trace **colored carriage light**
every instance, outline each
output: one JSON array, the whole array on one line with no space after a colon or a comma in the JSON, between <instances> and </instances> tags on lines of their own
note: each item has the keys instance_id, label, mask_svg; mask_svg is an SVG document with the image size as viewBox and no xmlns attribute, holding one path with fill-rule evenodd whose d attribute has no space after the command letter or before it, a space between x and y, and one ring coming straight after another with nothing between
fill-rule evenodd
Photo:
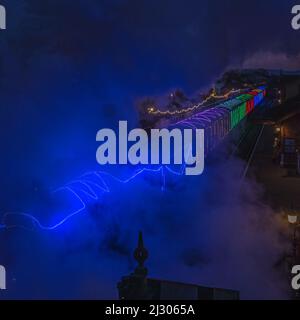
<instances>
[{"instance_id":1,"label":"colored carriage light","mask_svg":"<svg viewBox=\"0 0 300 320\"><path fill-rule=\"evenodd\" d=\"M277 133L281 132L281 128L280 127L276 127L276 132L279 132Z\"/></svg>"},{"instance_id":2,"label":"colored carriage light","mask_svg":"<svg viewBox=\"0 0 300 320\"><path fill-rule=\"evenodd\" d=\"M266 93L266 87L262 86L247 93L243 94L231 99L226 100L212 108L200 112L171 125L171 127L178 127L182 129L189 128L196 129L202 128L205 132L205 154L212 150L223 137L224 137L234 128L257 106L261 103L264 98L264 94Z\"/></svg>"}]
</instances>

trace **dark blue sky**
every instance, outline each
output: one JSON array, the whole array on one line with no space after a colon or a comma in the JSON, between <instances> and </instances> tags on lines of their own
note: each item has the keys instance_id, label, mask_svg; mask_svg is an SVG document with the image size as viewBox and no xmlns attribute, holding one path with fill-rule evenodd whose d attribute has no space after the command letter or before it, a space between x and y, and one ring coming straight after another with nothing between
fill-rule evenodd
<instances>
[{"instance_id":1,"label":"dark blue sky","mask_svg":"<svg viewBox=\"0 0 300 320\"><path fill-rule=\"evenodd\" d=\"M155 1L131 0L0 0L7 10L7 31L0 31L0 138L1 157L0 162L0 212L15 211L36 211L40 218L52 217L49 195L49 191L86 171L98 168L95 159L96 146L95 137L97 130L116 125L117 121L127 119L134 124L137 117L134 105L139 98L148 95L161 95L174 88L183 88L188 94L210 84L226 69L232 67L247 67L300 68L300 32L292 31L290 10L296 1L282 0L265 0L243 1L239 0ZM60 280L67 274L84 279L88 277L90 265L96 275L95 265L102 268L101 282L106 270L114 281L133 266L128 263L128 255L138 228L146 228L155 251L160 248L159 241L166 241L164 248L183 240L184 236L172 238L182 223L180 215L192 195L186 195L180 204L168 198L161 200L166 212L162 217L158 207L151 207L152 187L150 182L150 189L142 195L136 195L138 188L130 189L124 198L132 199L133 195L139 200L130 200L128 205L128 219L122 218L117 214L88 237L90 225L82 227L84 231L76 233L68 229L64 236L57 234L53 241L49 234L24 234L16 230L1 235L4 260L15 273L13 277L22 278L19 295L24 296L30 279L20 275L20 264L27 264L34 269L34 261L41 257L41 264L35 272L47 283L43 270L51 274L53 268L61 269ZM181 272L180 279L190 281L201 281L198 271L193 268L193 276L186 276L191 272L173 245L170 263L177 264ZM109 290L109 296L113 296L114 283L104 281L103 287L97 289L95 295L102 298ZM62 297L72 296L74 287L71 276L61 285L66 288L61 292ZM211 225L212 221L205 220L203 226L200 218L199 225L204 237L198 241L205 247L210 238L204 231L204 225ZM115 210L114 197L108 205L99 208L111 218ZM57 297L57 289L45 284L44 296ZM195 211L210 208L211 202L195 207ZM220 279L220 286L239 282ZM254 295L256 290L243 284L249 295ZM198 235L196 226L191 232L190 241ZM33 279L37 284L32 296L39 295L38 280ZM197 216L191 207L190 219L194 221ZM139 218L138 210L148 212L145 217ZM136 224L125 225L130 219L137 219ZM165 270L158 262L153 269ZM261 245L269 248L269 238ZM84 289L82 294L85 298L90 295ZM239 200L234 199L237 209L240 205ZM153 227L161 219L167 221ZM143 202L146 193L151 198ZM84 258L84 266L78 263ZM201 192L202 181L197 190ZM97 256L102 247L104 252ZM211 256L204 261L211 261Z\"/></svg>"}]
</instances>

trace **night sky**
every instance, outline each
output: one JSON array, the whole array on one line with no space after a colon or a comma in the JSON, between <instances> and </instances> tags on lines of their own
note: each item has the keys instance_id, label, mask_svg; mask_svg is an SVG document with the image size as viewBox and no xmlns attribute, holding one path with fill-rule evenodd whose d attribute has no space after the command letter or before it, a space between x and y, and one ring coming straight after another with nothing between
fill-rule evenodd
<instances>
[{"instance_id":1,"label":"night sky","mask_svg":"<svg viewBox=\"0 0 300 320\"><path fill-rule=\"evenodd\" d=\"M45 224L53 224L78 208L78 203L68 195L53 196L52 191L86 172L100 169L95 160L96 145L95 136L98 129L116 127L118 120L129 120L134 127L138 120L135 105L142 97L162 95L175 88L181 88L189 95L202 88L208 87L228 68L263 68L300 70L300 32L292 30L290 13L295 1L285 0L255 0L251 1L229 0L173 1L115 0L1 0L7 11L7 30L0 32L0 151L0 217L7 212L24 212L32 214ZM150 274L156 277L242 290L244 298L285 297L280 276L271 269L282 247L279 237L280 227L271 221L272 211L261 200L262 189L253 181L246 181L242 189L236 185L235 178L241 164L238 159L224 164L221 160L204 176L188 180L171 178L170 187L165 193L161 193L160 180L156 175L141 177L135 182L127 186L111 182L111 193L94 202L83 212L58 229L51 231L42 230L25 217L13 217L11 224L25 227L0 230L0 264L6 265L11 290L0 294L9 298L117 298L116 282L134 269L131 253L135 245L138 230L142 229L151 258L148 263ZM242 237L239 230L244 230Z\"/></svg>"}]
</instances>

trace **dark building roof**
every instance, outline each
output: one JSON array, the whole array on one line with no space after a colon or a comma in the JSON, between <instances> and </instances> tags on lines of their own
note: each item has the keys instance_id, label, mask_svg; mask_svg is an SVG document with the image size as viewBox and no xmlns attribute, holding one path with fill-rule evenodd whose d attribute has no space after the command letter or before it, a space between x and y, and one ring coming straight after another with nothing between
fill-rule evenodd
<instances>
[{"instance_id":1,"label":"dark building roof","mask_svg":"<svg viewBox=\"0 0 300 320\"><path fill-rule=\"evenodd\" d=\"M300 76L298 75L291 75L287 76L282 76L281 78L281 82L284 84L291 84L295 82L300 82Z\"/></svg>"},{"instance_id":2,"label":"dark building roof","mask_svg":"<svg viewBox=\"0 0 300 320\"><path fill-rule=\"evenodd\" d=\"M295 98L292 99L280 106L278 106L272 109L267 111L257 122L263 122L263 123L272 125L286 120L294 116L295 115L300 113L300 95Z\"/></svg>"}]
</instances>

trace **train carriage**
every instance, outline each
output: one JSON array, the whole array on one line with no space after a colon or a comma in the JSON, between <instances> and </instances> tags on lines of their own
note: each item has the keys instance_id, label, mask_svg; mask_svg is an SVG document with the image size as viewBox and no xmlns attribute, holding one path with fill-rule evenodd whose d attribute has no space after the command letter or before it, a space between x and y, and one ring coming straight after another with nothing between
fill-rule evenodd
<instances>
[{"instance_id":1,"label":"train carriage","mask_svg":"<svg viewBox=\"0 0 300 320\"><path fill-rule=\"evenodd\" d=\"M254 108L254 99L252 95L248 94L244 94L236 98L245 103L246 103L246 114L249 114Z\"/></svg>"},{"instance_id":2,"label":"train carriage","mask_svg":"<svg viewBox=\"0 0 300 320\"><path fill-rule=\"evenodd\" d=\"M255 89L248 93L254 96L254 103L255 107L261 103L261 102L264 98L266 94L266 90L262 88L263 89Z\"/></svg>"},{"instance_id":3,"label":"train carriage","mask_svg":"<svg viewBox=\"0 0 300 320\"><path fill-rule=\"evenodd\" d=\"M241 101L238 99L234 98L234 99L229 100L222 103L223 104L218 105L218 107L222 107L230 111L230 115L231 119L230 124L231 122L230 130L232 130L240 121L241 115L241 111L239 107L241 106Z\"/></svg>"},{"instance_id":4,"label":"train carriage","mask_svg":"<svg viewBox=\"0 0 300 320\"><path fill-rule=\"evenodd\" d=\"M205 156L233 129L249 114L261 103L266 94L266 87L259 87L259 88L240 95L232 99L223 102L212 108L200 112L186 119L182 120L170 126L176 128L185 129L189 128L196 129L203 129L205 137Z\"/></svg>"}]
</instances>

